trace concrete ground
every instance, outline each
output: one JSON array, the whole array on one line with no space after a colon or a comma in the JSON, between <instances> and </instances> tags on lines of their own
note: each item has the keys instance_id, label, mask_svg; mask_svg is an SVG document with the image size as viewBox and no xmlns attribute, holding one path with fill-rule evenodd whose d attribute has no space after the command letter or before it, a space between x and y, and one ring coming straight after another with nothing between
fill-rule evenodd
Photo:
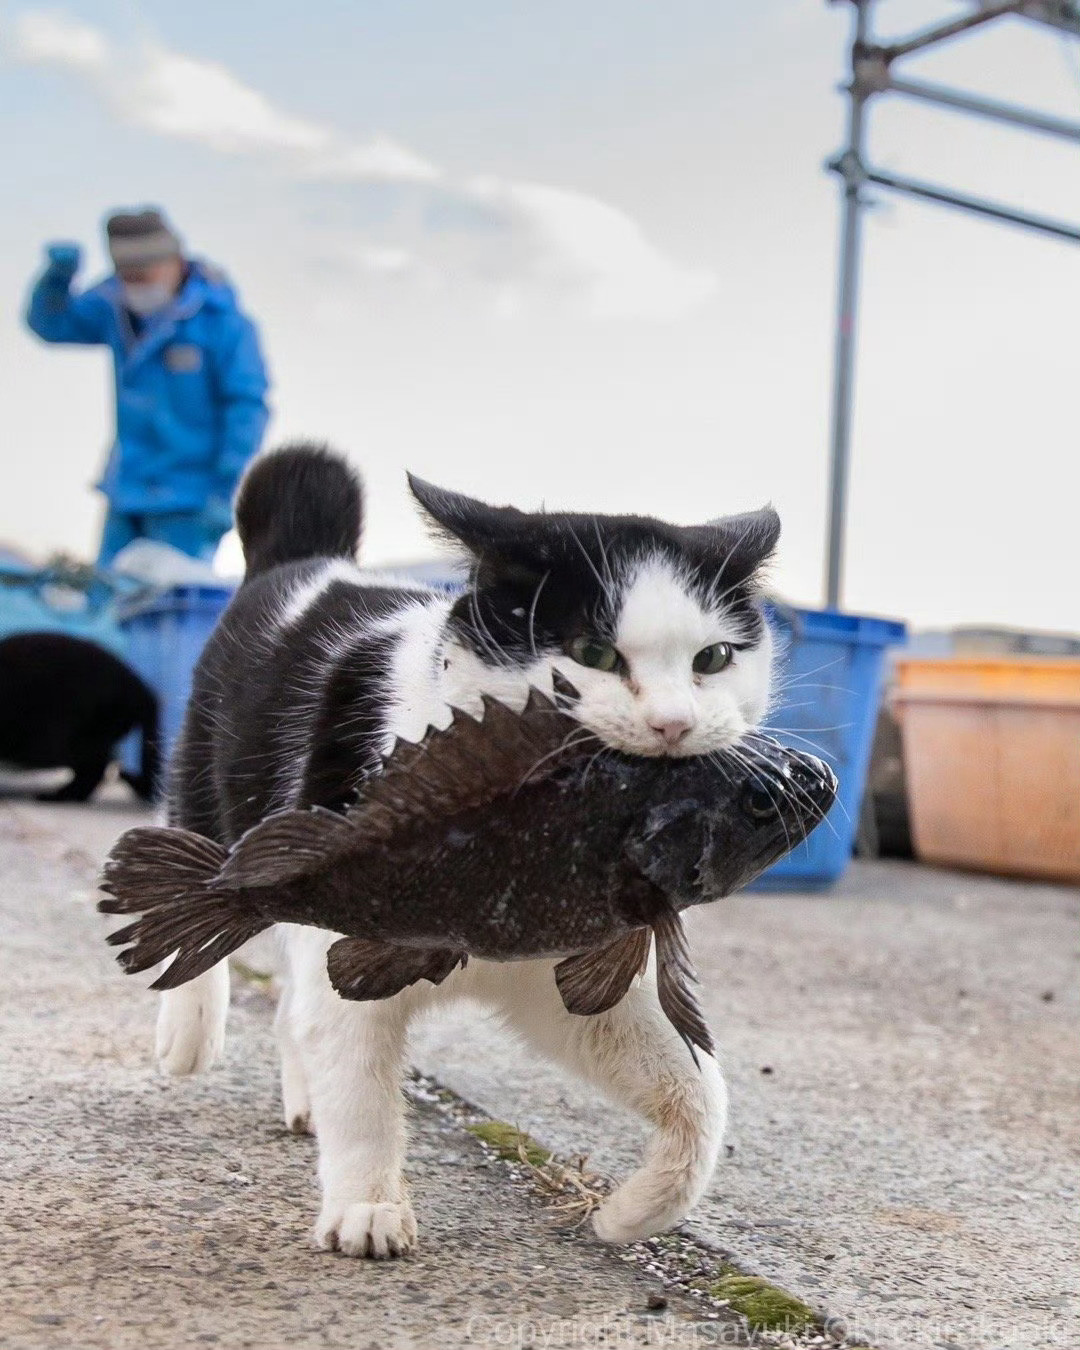
<instances>
[{"instance_id":1,"label":"concrete ground","mask_svg":"<svg viewBox=\"0 0 1080 1350\"><path fill-rule=\"evenodd\" d=\"M91 907L94 867L118 831L139 818L123 804L53 808L0 802L0 911L4 916L2 1171L17 1187L0 1214L7 1285L0 1331L3 1346L346 1345L489 1344L717 1344L720 1326L674 1289L664 1312L645 1311L658 1276L580 1236L559 1235L506 1168L485 1158L457 1119L419 1101L412 1164L423 1243L416 1258L383 1267L307 1252L302 1239L314 1212L311 1145L278 1130L268 999L242 989L225 1068L202 1080L164 1081L147 1067L154 1008L141 986L116 974ZM999 1350L1080 1345L1080 1263L1077 1256L1080 904L1077 891L886 864L860 864L828 895L744 895L694 914L691 933L708 1014L722 1048L733 1101L727 1158L686 1231L825 1311L853 1334L883 1349ZM641 1128L516 1048L493 1023L466 1010L417 1034L416 1064L467 1100L611 1176L623 1173L641 1145Z\"/></svg>"}]
</instances>

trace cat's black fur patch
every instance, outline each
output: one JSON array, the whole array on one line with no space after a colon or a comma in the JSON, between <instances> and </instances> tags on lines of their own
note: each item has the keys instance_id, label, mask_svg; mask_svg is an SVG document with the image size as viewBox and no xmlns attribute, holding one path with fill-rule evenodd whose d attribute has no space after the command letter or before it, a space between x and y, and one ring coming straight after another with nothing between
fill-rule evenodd
<instances>
[{"instance_id":1,"label":"cat's black fur patch","mask_svg":"<svg viewBox=\"0 0 1080 1350\"><path fill-rule=\"evenodd\" d=\"M63 634L39 632L12 635L0 641L0 758L27 769L71 768L72 780L56 791L42 795L41 800L86 801L100 784L117 743L133 729L142 731L143 753L140 773L122 776L145 801L153 798L158 778L158 713L156 696L137 674L113 654L93 642Z\"/></svg>"},{"instance_id":2,"label":"cat's black fur patch","mask_svg":"<svg viewBox=\"0 0 1080 1350\"><path fill-rule=\"evenodd\" d=\"M573 638L586 633L613 641L621 579L634 561L650 556L667 557L704 606L718 601L736 619L748 646L761 640L763 619L757 600L757 577L774 552L780 529L779 517L771 507L699 526L679 527L650 517L521 512L513 507L496 507L433 486L411 475L411 489L441 535L466 547L475 558L474 587L456 602L451 622L457 636L487 663L497 664L501 653L517 663L546 651L562 651Z\"/></svg>"}]
</instances>

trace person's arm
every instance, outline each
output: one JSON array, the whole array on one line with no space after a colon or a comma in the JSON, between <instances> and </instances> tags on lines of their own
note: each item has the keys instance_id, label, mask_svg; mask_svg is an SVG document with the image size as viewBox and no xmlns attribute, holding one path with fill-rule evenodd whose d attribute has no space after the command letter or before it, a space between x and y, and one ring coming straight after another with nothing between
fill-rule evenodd
<instances>
[{"instance_id":1,"label":"person's arm","mask_svg":"<svg viewBox=\"0 0 1080 1350\"><path fill-rule=\"evenodd\" d=\"M239 313L232 316L223 342L216 355L216 373L217 395L223 405L222 441L215 466L216 492L229 505L242 472L259 448L269 415L266 397L269 383L255 327L249 319Z\"/></svg>"},{"instance_id":2,"label":"person's arm","mask_svg":"<svg viewBox=\"0 0 1080 1350\"><path fill-rule=\"evenodd\" d=\"M48 265L32 290L26 316L28 327L46 342L62 343L98 344L106 341L107 302L92 290L79 295L72 294L71 285L80 263L80 250L75 244L53 244L47 249Z\"/></svg>"}]
</instances>

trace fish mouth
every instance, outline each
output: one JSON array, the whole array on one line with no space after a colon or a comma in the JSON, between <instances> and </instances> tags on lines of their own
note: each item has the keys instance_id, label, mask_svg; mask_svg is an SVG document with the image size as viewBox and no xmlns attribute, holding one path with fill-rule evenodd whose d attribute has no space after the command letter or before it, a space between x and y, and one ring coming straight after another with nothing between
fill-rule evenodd
<instances>
[{"instance_id":1,"label":"fish mouth","mask_svg":"<svg viewBox=\"0 0 1080 1350\"><path fill-rule=\"evenodd\" d=\"M794 749L759 733L744 738L742 744L748 753L741 758L744 765L753 770L750 781L751 790L772 796L774 810L787 801L816 820L833 806L838 788L838 781L832 768L822 759L805 751Z\"/></svg>"},{"instance_id":2,"label":"fish mouth","mask_svg":"<svg viewBox=\"0 0 1080 1350\"><path fill-rule=\"evenodd\" d=\"M765 867L803 842L824 819L836 800L838 781L833 769L823 760L806 752L793 750L771 739L758 736L753 739L754 772L744 789L743 808L747 815L760 821L761 842L754 859L755 866Z\"/></svg>"},{"instance_id":3,"label":"fish mouth","mask_svg":"<svg viewBox=\"0 0 1080 1350\"><path fill-rule=\"evenodd\" d=\"M830 766L815 756L792 750L769 738L755 736L750 760L740 759L744 770L753 766L745 781L739 805L744 822L734 854L729 852L699 868L698 879L703 897L713 899L738 891L779 860L803 844L812 831L824 820L836 798L837 778Z\"/></svg>"},{"instance_id":4,"label":"fish mouth","mask_svg":"<svg viewBox=\"0 0 1080 1350\"><path fill-rule=\"evenodd\" d=\"M823 818L835 801L839 784L835 772L823 759L798 751L792 758L789 768L790 779L797 792L805 795L805 799L810 802L819 814L818 819Z\"/></svg>"}]
</instances>

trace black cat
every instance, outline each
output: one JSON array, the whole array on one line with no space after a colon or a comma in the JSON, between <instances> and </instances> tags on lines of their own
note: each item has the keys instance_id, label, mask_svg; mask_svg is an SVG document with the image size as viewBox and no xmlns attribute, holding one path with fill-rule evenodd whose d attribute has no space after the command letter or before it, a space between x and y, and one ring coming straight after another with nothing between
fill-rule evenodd
<instances>
[{"instance_id":1,"label":"black cat","mask_svg":"<svg viewBox=\"0 0 1080 1350\"><path fill-rule=\"evenodd\" d=\"M147 802L155 796L159 771L157 699L151 689L121 660L93 642L57 633L38 632L13 635L0 641L0 760L28 769L72 768L73 779L57 790L39 795L42 801L86 801L101 782L118 741L135 729L141 730L143 747L140 773L120 775Z\"/></svg>"}]
</instances>

